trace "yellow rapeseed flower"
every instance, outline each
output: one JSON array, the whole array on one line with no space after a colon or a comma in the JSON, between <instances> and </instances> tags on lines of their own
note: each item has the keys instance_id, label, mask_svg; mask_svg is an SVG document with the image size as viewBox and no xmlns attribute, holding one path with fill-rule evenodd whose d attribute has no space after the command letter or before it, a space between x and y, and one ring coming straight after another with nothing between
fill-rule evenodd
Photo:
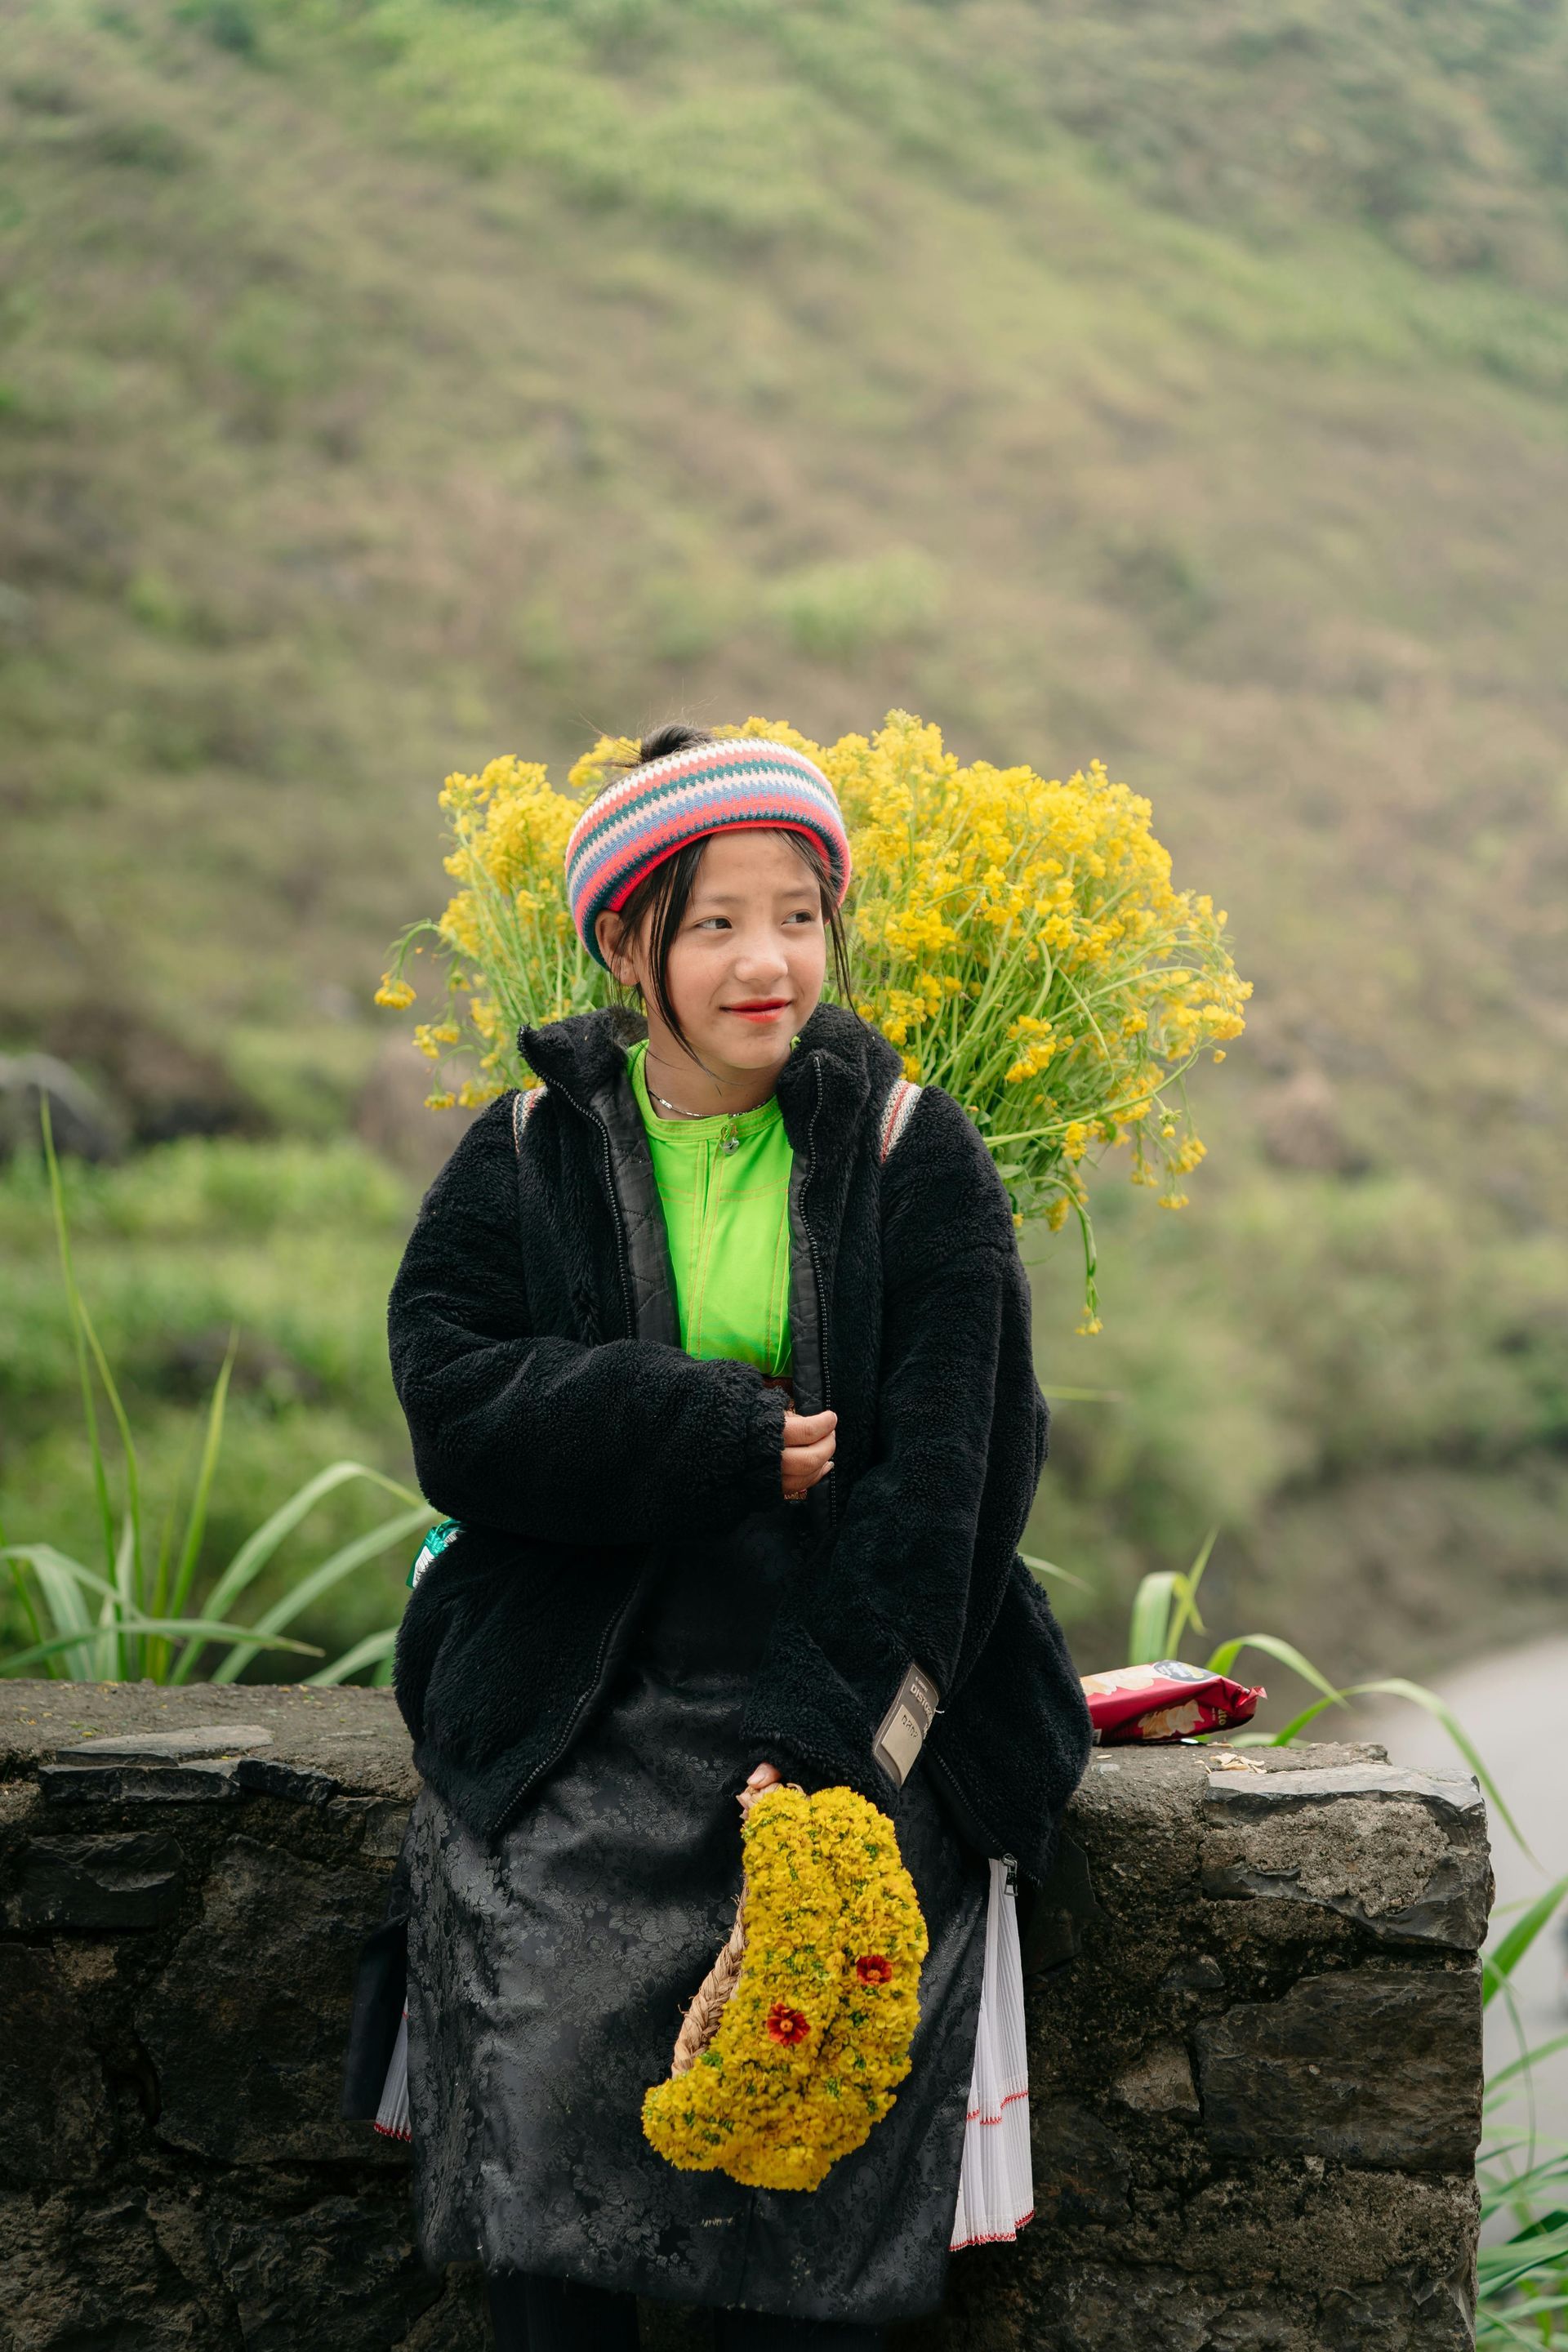
<instances>
[{"instance_id":1,"label":"yellow rapeseed flower","mask_svg":"<svg viewBox=\"0 0 1568 2352\"><path fill-rule=\"evenodd\" d=\"M961 764L932 724L896 710L874 731L819 746L785 723L758 717L721 732L794 742L824 768L837 793L850 835L856 881L848 913L858 1012L881 1028L911 1078L940 1086L968 1108L1003 1171L1016 1213L1059 1230L1070 1208L1085 1230L1087 1321L1097 1325L1088 1205L1079 1171L1103 1150L1130 1146L1130 1181L1159 1187L1162 1206L1186 1204L1175 1181L1204 1156L1175 1084L1202 1052L1222 1061L1226 1042L1242 1033L1251 986L1237 976L1212 896L1173 887L1170 855L1152 835L1151 802L1113 779L1100 760L1063 780L1019 765ZM455 893L437 921L414 927L378 993L380 1003L406 1004L401 957L425 933L447 965L450 1015L415 1033L433 1060L455 1049L477 1068L483 1094L526 1078L517 1031L606 1001L608 980L577 941L563 889L563 845L584 801L637 746L605 736L572 769L567 792L554 790L542 765L501 756L473 775L451 774L440 791Z\"/></svg>"}]
</instances>

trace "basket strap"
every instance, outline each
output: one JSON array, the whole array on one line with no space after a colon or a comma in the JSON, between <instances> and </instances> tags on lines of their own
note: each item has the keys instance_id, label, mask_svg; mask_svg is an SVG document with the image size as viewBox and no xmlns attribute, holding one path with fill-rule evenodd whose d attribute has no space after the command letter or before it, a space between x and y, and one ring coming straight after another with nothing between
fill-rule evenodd
<instances>
[{"instance_id":1,"label":"basket strap","mask_svg":"<svg viewBox=\"0 0 1568 2352\"><path fill-rule=\"evenodd\" d=\"M514 1096L512 1120L515 1149L520 1155L522 1148L523 1133L529 1120L547 1091L542 1080L530 1089L521 1090Z\"/></svg>"},{"instance_id":2,"label":"basket strap","mask_svg":"<svg viewBox=\"0 0 1568 2352\"><path fill-rule=\"evenodd\" d=\"M879 1128L878 1153L879 1164L885 1164L906 1129L923 1091L921 1087L900 1076L894 1080L883 1105Z\"/></svg>"}]
</instances>

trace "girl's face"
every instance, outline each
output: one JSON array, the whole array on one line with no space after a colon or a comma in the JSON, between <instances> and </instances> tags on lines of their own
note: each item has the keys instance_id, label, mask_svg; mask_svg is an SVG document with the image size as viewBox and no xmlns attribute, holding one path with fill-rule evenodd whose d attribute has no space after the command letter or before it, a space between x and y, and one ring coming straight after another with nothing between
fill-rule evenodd
<instances>
[{"instance_id":1,"label":"girl's face","mask_svg":"<svg viewBox=\"0 0 1568 2352\"><path fill-rule=\"evenodd\" d=\"M637 984L648 1016L650 1054L667 1066L694 1060L722 1083L740 1084L782 1067L795 1036L816 1009L824 985L827 941L818 883L783 835L775 830L716 833L706 845L680 927L671 945L665 980L665 994L689 1041L689 1055L660 1018L648 981L646 935L619 939L614 917L601 917L612 936L600 935L618 980Z\"/></svg>"}]
</instances>

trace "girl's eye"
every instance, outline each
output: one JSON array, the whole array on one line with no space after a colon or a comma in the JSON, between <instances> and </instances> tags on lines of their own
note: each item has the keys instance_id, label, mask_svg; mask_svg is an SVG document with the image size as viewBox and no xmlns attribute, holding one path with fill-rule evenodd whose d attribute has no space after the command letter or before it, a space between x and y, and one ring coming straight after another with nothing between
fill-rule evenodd
<instances>
[{"instance_id":1,"label":"girl's eye","mask_svg":"<svg viewBox=\"0 0 1568 2352\"><path fill-rule=\"evenodd\" d=\"M791 914L784 919L788 922L811 926L816 924L819 919L815 910L802 909Z\"/></svg>"},{"instance_id":2,"label":"girl's eye","mask_svg":"<svg viewBox=\"0 0 1568 2352\"><path fill-rule=\"evenodd\" d=\"M699 919L693 927L700 929L727 929L731 928L728 919L718 915L704 919Z\"/></svg>"}]
</instances>

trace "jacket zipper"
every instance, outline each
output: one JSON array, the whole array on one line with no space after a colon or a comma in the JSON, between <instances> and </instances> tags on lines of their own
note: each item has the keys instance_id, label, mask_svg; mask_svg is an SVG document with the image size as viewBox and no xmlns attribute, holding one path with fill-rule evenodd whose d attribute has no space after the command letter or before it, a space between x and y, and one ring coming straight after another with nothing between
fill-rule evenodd
<instances>
[{"instance_id":1,"label":"jacket zipper","mask_svg":"<svg viewBox=\"0 0 1568 2352\"><path fill-rule=\"evenodd\" d=\"M601 1638L589 1686L578 1703L550 1756L539 1765L510 1800L494 1824L491 1834L498 1834L515 1815L536 1785L552 1769L572 1742L586 1711L598 1700L605 1677L605 1664L614 1640L643 1591L652 1571L652 1561L646 1562L621 1607L613 1617Z\"/></svg>"},{"instance_id":2,"label":"jacket zipper","mask_svg":"<svg viewBox=\"0 0 1568 2352\"><path fill-rule=\"evenodd\" d=\"M820 1257L806 1207L809 1188L816 1173L816 1160L815 1140L817 1120L823 1106L823 1087L820 1052L811 1056L816 1081L816 1100L806 1135L807 1167L800 1187L801 1216L813 1270L821 1376L821 1394L818 1410L825 1411L831 1409L831 1379L828 1357L826 1298ZM826 1498L829 1529L836 1528L837 1517L837 1487L829 1471Z\"/></svg>"},{"instance_id":3,"label":"jacket zipper","mask_svg":"<svg viewBox=\"0 0 1568 2352\"><path fill-rule=\"evenodd\" d=\"M605 1122L577 1101L566 1089L551 1080L551 1087L597 1132L603 1155L605 1187L617 1242L617 1270L628 1338L636 1338L636 1312L628 1269L629 1245L614 1179L614 1156L608 1129Z\"/></svg>"},{"instance_id":4,"label":"jacket zipper","mask_svg":"<svg viewBox=\"0 0 1568 2352\"><path fill-rule=\"evenodd\" d=\"M921 1754L929 1768L937 1774L949 1795L972 1843L983 1852L1004 1862L1007 1868L1010 1881L1016 1881L1017 1857L1004 1849L1000 1841L994 1836L971 1802L944 1759L931 1748L929 1739Z\"/></svg>"},{"instance_id":5,"label":"jacket zipper","mask_svg":"<svg viewBox=\"0 0 1568 2352\"><path fill-rule=\"evenodd\" d=\"M554 1766L568 1748L586 1711L596 1702L604 1685L606 1661L615 1638L644 1589L653 1568L650 1559L634 1582L631 1591L606 1628L600 1642L589 1686L581 1697L552 1751L513 1795L495 1824L495 1834L513 1817L536 1785ZM605 1187L616 1238L617 1272L628 1337L636 1337L636 1312L628 1268L629 1246L615 1183L613 1150L606 1124L553 1080L551 1087L597 1132L604 1158Z\"/></svg>"}]
</instances>

